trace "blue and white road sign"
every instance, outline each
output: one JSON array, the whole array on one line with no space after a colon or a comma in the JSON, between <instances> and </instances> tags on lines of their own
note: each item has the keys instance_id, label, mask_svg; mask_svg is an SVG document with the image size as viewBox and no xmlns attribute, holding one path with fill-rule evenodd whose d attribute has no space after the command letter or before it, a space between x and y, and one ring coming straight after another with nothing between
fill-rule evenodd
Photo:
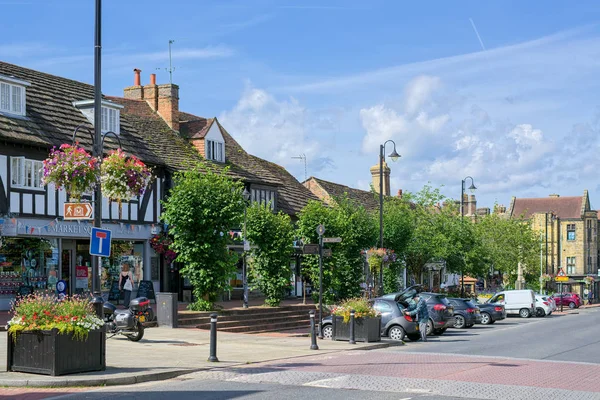
<instances>
[{"instance_id":1,"label":"blue and white road sign","mask_svg":"<svg viewBox=\"0 0 600 400\"><path fill-rule=\"evenodd\" d=\"M110 257L111 245L111 231L107 229L96 228L92 228L91 232L90 249L89 254L95 256L106 257Z\"/></svg>"}]
</instances>

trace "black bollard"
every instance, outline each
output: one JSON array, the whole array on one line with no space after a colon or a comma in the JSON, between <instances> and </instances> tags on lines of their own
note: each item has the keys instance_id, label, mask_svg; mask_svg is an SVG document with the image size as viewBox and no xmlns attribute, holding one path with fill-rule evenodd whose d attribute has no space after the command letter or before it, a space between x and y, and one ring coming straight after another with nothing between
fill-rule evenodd
<instances>
[{"instance_id":1,"label":"black bollard","mask_svg":"<svg viewBox=\"0 0 600 400\"><path fill-rule=\"evenodd\" d=\"M350 325L349 330L350 328L350 333L349 344L356 344L355 337L355 310L351 309L350 312Z\"/></svg>"},{"instance_id":2,"label":"black bollard","mask_svg":"<svg viewBox=\"0 0 600 400\"><path fill-rule=\"evenodd\" d=\"M311 331L310 335L311 339L311 345L310 349L313 350L318 350L319 348L317 344L316 338L317 338L315 326L315 312L316 311L312 310L309 313L310 319Z\"/></svg>"},{"instance_id":3,"label":"black bollard","mask_svg":"<svg viewBox=\"0 0 600 400\"><path fill-rule=\"evenodd\" d=\"M209 362L219 362L219 361L216 355L217 341L217 318L218 316L215 312L209 315L211 319L210 336L210 355L208 359Z\"/></svg>"}]
</instances>

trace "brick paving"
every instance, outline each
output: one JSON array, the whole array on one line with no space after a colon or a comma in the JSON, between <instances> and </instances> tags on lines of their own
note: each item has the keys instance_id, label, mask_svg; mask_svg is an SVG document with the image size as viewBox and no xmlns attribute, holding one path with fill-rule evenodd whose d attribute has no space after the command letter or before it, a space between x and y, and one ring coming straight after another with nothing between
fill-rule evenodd
<instances>
[{"instance_id":1,"label":"brick paving","mask_svg":"<svg viewBox=\"0 0 600 400\"><path fill-rule=\"evenodd\" d=\"M81 392L87 390L86 388L4 388L0 387L0 399L5 400L39 400L67 394Z\"/></svg>"}]
</instances>

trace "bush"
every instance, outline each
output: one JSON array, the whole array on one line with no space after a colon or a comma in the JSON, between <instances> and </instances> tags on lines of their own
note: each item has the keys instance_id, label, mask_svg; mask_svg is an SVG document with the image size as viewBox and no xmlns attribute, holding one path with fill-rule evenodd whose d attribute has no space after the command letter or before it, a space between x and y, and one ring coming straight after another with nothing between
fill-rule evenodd
<instances>
[{"instance_id":1,"label":"bush","mask_svg":"<svg viewBox=\"0 0 600 400\"><path fill-rule=\"evenodd\" d=\"M347 300L339 305L334 307L331 311L332 315L338 316L342 316L345 323L349 322L350 316L350 311L353 310L355 311L355 318L371 317L375 317L381 315L372 308L367 299L363 298L353 298Z\"/></svg>"}]
</instances>

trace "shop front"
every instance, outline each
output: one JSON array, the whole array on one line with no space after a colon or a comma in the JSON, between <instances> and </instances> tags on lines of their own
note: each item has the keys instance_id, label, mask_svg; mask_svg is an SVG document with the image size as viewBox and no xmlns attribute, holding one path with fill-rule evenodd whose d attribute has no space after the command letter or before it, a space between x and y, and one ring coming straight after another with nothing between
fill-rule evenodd
<instances>
[{"instance_id":1,"label":"shop front","mask_svg":"<svg viewBox=\"0 0 600 400\"><path fill-rule=\"evenodd\" d=\"M50 221L39 219L13 218L4 220L2 226L2 238L0 246L0 310L7 310L18 293L56 293L58 281L64 281L66 294L88 294L91 290L92 282L91 259L89 249L92 224L87 221L78 222L54 220ZM118 301L118 282L122 264L127 262L134 279L134 290L132 296L136 294L141 281L152 282L155 293L159 287L158 257L149 246L149 239L156 230L155 225L112 223L104 223L103 228L112 230L111 257L101 258L99 265L99 274L104 300Z\"/></svg>"}]
</instances>

